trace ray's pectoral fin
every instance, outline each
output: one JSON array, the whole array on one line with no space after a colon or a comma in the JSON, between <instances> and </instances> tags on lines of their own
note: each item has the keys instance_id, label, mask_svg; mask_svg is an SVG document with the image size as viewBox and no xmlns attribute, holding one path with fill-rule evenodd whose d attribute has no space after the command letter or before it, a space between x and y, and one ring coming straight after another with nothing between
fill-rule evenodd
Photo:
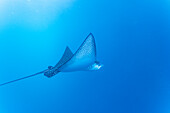
<instances>
[{"instance_id":1,"label":"ray's pectoral fin","mask_svg":"<svg viewBox=\"0 0 170 113\"><path fill-rule=\"evenodd\" d=\"M67 46L64 53L62 57L59 61L54 67L57 68L59 67L68 61L73 55L73 54L69 47Z\"/></svg>"},{"instance_id":2,"label":"ray's pectoral fin","mask_svg":"<svg viewBox=\"0 0 170 113\"><path fill-rule=\"evenodd\" d=\"M50 66L48 66L48 71L45 72L44 75L49 78L50 78L55 75L59 73L60 71L59 72L58 68L68 61L73 55L73 54L70 49L69 47L66 47L65 51L63 55L59 61L54 67Z\"/></svg>"},{"instance_id":3,"label":"ray's pectoral fin","mask_svg":"<svg viewBox=\"0 0 170 113\"><path fill-rule=\"evenodd\" d=\"M95 63L96 59L96 46L94 36L90 33L84 41L79 48L75 53L72 58L59 68L59 69L61 72L65 72L76 71L87 70L88 67L94 63Z\"/></svg>"}]
</instances>

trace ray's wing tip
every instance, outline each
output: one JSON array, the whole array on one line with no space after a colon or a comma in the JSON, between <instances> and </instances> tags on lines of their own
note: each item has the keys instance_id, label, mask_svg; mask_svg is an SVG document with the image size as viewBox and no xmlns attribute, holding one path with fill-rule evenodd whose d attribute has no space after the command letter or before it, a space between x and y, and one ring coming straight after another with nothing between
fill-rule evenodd
<instances>
[{"instance_id":1,"label":"ray's wing tip","mask_svg":"<svg viewBox=\"0 0 170 113\"><path fill-rule=\"evenodd\" d=\"M94 35L90 32L88 36L88 37L91 36L94 38Z\"/></svg>"},{"instance_id":2,"label":"ray's wing tip","mask_svg":"<svg viewBox=\"0 0 170 113\"><path fill-rule=\"evenodd\" d=\"M86 38L84 42L87 40L91 40L95 41L94 35L90 32L88 36Z\"/></svg>"},{"instance_id":3,"label":"ray's wing tip","mask_svg":"<svg viewBox=\"0 0 170 113\"><path fill-rule=\"evenodd\" d=\"M69 46L66 46L66 49L70 49Z\"/></svg>"}]
</instances>

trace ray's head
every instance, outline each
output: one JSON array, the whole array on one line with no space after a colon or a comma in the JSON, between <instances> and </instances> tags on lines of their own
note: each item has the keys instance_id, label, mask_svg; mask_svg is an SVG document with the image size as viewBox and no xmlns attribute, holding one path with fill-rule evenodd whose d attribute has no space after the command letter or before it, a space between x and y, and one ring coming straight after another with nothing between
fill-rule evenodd
<instances>
[{"instance_id":1,"label":"ray's head","mask_svg":"<svg viewBox=\"0 0 170 113\"><path fill-rule=\"evenodd\" d=\"M90 66L89 69L90 70L99 70L102 66L103 68L103 64L99 63L101 62L95 61L95 63Z\"/></svg>"}]
</instances>

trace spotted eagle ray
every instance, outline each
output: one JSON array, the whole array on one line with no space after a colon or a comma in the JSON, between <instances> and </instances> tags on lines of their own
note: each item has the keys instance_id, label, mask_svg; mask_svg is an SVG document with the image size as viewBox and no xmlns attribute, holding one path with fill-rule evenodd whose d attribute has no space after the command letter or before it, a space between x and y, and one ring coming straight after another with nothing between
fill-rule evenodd
<instances>
[{"instance_id":1,"label":"spotted eagle ray","mask_svg":"<svg viewBox=\"0 0 170 113\"><path fill-rule=\"evenodd\" d=\"M72 52L69 47L66 47L65 51L63 55L59 61L54 67L52 66L48 66L48 69L45 70L25 77L14 80L1 84L0 85L1 86L11 83L21 80L38 75L44 73L45 76L49 78L50 78L55 75L61 72L67 72L82 71L99 70L103 65L99 62L96 59L96 46L94 37L92 33L90 33L78 49L74 54Z\"/></svg>"}]
</instances>

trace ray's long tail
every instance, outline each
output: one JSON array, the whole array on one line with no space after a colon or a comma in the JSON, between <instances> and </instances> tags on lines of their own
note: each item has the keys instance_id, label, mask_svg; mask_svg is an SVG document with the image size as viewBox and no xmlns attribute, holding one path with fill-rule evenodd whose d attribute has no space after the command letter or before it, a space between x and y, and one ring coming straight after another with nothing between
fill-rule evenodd
<instances>
[{"instance_id":1,"label":"ray's long tail","mask_svg":"<svg viewBox=\"0 0 170 113\"><path fill-rule=\"evenodd\" d=\"M47 71L48 69L45 70L37 73L35 73L35 74L24 77L17 79L7 82L0 84L0 86L2 86L15 82L28 78L41 74Z\"/></svg>"}]
</instances>

